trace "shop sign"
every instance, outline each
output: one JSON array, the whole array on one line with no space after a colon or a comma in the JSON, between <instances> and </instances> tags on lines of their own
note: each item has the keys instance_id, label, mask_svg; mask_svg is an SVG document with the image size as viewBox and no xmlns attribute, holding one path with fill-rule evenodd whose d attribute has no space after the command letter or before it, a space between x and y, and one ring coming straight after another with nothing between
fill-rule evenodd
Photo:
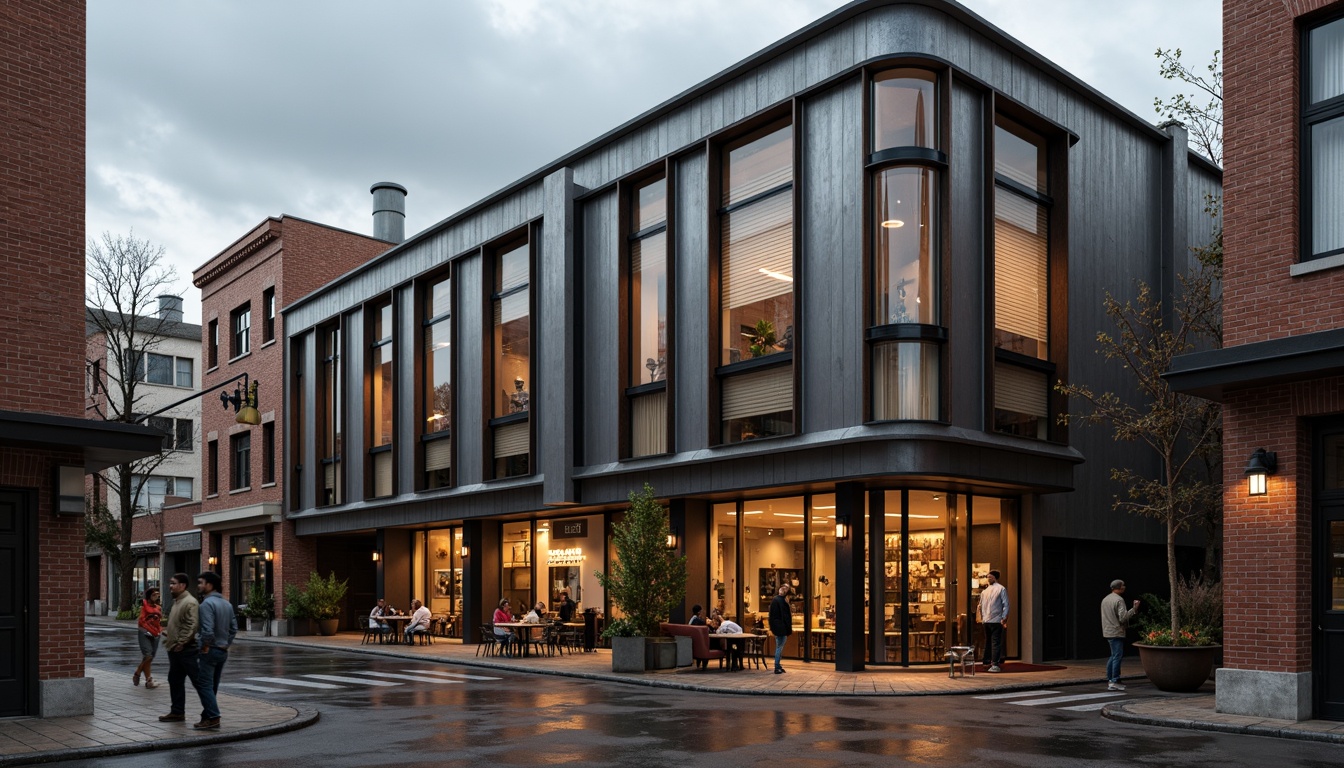
<instances>
[{"instance_id":1,"label":"shop sign","mask_svg":"<svg viewBox=\"0 0 1344 768\"><path fill-rule=\"evenodd\" d=\"M588 518L578 518L578 519L558 520L553 522L552 527L551 539L588 538Z\"/></svg>"},{"instance_id":2,"label":"shop sign","mask_svg":"<svg viewBox=\"0 0 1344 768\"><path fill-rule=\"evenodd\" d=\"M548 552L548 563L551 565L567 565L580 564L585 561L585 556L581 547L573 547L571 548L562 548L550 549Z\"/></svg>"}]
</instances>

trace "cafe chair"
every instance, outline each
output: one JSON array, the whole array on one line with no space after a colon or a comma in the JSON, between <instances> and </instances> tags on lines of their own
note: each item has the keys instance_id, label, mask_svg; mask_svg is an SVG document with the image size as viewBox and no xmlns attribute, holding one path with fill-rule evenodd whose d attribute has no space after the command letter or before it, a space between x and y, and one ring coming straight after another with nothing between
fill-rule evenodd
<instances>
[{"instance_id":1,"label":"cafe chair","mask_svg":"<svg viewBox=\"0 0 1344 768\"><path fill-rule=\"evenodd\" d=\"M414 630L411 634L412 644L424 645L432 645L434 641L433 636L432 623L430 627L424 627Z\"/></svg>"},{"instance_id":2,"label":"cafe chair","mask_svg":"<svg viewBox=\"0 0 1344 768\"><path fill-rule=\"evenodd\" d=\"M376 624L372 623L367 615L358 617L358 626L362 633L361 644L380 643L383 641L383 635L379 630Z\"/></svg>"},{"instance_id":3,"label":"cafe chair","mask_svg":"<svg viewBox=\"0 0 1344 768\"><path fill-rule=\"evenodd\" d=\"M475 656L481 656L483 651L486 656L491 656L496 655L499 649L498 638L494 635L492 626L488 625L481 625L479 629L479 636L478 645Z\"/></svg>"}]
</instances>

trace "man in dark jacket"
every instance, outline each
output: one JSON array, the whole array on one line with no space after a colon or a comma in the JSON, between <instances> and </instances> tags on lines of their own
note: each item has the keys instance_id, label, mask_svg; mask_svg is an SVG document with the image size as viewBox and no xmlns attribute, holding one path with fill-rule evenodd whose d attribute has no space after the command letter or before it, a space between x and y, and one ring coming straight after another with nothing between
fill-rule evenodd
<instances>
[{"instance_id":1,"label":"man in dark jacket","mask_svg":"<svg viewBox=\"0 0 1344 768\"><path fill-rule=\"evenodd\" d=\"M790 591L790 584L784 583L778 587L776 595L772 601L769 610L769 629L775 640L775 674L781 674L785 672L782 666L782 655L788 637L792 632L792 620L791 611L787 597Z\"/></svg>"}]
</instances>

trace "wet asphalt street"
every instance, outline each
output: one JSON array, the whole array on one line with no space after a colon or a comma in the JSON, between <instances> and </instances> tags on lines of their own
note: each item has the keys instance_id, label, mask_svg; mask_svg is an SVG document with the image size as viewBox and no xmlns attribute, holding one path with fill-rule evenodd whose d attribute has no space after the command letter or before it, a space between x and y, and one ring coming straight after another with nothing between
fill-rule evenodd
<instances>
[{"instance_id":1,"label":"wet asphalt street","mask_svg":"<svg viewBox=\"0 0 1344 768\"><path fill-rule=\"evenodd\" d=\"M990 699L955 696L904 698L821 698L711 695L643 687L252 644L241 641L223 673L229 693L320 709L321 722L296 732L225 745L58 764L102 768L296 766L686 766L768 766L939 765L1052 767L1057 766L1294 766L1334 768L1344 763L1344 746L1125 725L1102 719L1094 707L1103 702L1072 698L1102 688L1066 687L1051 695ZM136 654L133 631L94 627L87 634L87 659L100 667L132 670ZM1128 698L1161 695L1146 684L1135 684L1125 693ZM166 681L166 658L156 660L156 679ZM195 715L195 693L188 688L188 716ZM166 682L161 692L167 712Z\"/></svg>"}]
</instances>

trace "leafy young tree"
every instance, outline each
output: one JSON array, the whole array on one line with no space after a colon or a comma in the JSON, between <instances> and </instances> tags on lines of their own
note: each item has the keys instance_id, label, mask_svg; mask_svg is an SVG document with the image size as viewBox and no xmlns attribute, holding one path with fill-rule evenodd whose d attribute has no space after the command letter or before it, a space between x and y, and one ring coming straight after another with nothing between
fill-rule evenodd
<instances>
[{"instance_id":1,"label":"leafy young tree","mask_svg":"<svg viewBox=\"0 0 1344 768\"><path fill-rule=\"evenodd\" d=\"M657 502L652 487L646 483L641 491L632 491L629 497L630 506L623 519L611 528L617 559L609 573L596 573L598 581L607 592L615 606L621 610L637 636L655 636L658 632L659 623L667 620L675 606L684 602L687 576L686 558L667 547L667 540L671 533L665 508Z\"/></svg>"},{"instance_id":2,"label":"leafy young tree","mask_svg":"<svg viewBox=\"0 0 1344 768\"><path fill-rule=\"evenodd\" d=\"M1160 64L1160 74L1164 79L1181 82L1193 87L1195 92L1187 94L1178 94L1168 99L1154 98L1154 109L1165 118L1177 120L1186 125L1197 149L1216 165L1222 166L1222 109L1223 93L1220 51L1214 51L1210 63L1201 72L1182 61L1182 49L1158 49L1155 54Z\"/></svg>"},{"instance_id":3,"label":"leafy young tree","mask_svg":"<svg viewBox=\"0 0 1344 768\"><path fill-rule=\"evenodd\" d=\"M169 293L176 276L171 268L163 266L164 248L134 237L134 233L123 236L104 232L100 239L90 241L86 261L86 320L101 341L89 350L92 354L87 362L91 384L91 409L101 420L134 423L145 408L144 371L150 352L158 347L171 321L158 316L156 309L157 297ZM143 510L145 490L136 477L149 477L168 455L162 451L157 455L115 466L102 474L103 481L118 503L115 513L96 499L90 506L94 513L86 518L86 542L101 549L113 564L119 583L118 612L131 610L134 557L131 549L133 516Z\"/></svg>"}]
</instances>

